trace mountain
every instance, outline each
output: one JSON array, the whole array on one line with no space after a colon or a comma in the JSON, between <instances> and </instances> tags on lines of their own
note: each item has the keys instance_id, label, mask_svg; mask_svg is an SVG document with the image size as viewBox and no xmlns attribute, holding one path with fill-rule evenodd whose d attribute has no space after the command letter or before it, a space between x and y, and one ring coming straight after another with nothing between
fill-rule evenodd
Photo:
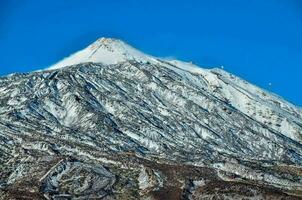
<instances>
[{"instance_id":1,"label":"mountain","mask_svg":"<svg viewBox=\"0 0 302 200\"><path fill-rule=\"evenodd\" d=\"M101 38L86 48L44 70L30 73L14 74L0 78L0 199L167 199L302 199L302 109L271 93L249 83L221 69L204 69L187 62L157 58L143 53L117 39Z\"/></svg>"}]
</instances>

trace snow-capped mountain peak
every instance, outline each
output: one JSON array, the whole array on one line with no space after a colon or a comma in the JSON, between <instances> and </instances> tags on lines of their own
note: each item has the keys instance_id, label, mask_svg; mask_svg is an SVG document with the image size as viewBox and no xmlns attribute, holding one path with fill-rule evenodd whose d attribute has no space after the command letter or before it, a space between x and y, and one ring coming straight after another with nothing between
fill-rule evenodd
<instances>
[{"instance_id":1,"label":"snow-capped mountain peak","mask_svg":"<svg viewBox=\"0 0 302 200\"><path fill-rule=\"evenodd\" d=\"M279 97L247 82L221 69L204 69L190 63L153 57L139 51L118 39L101 38L89 46L52 66L47 70L23 74L14 74L0 79L0 199L98 199L129 199L129 195L135 199L200 199L207 195L206 199L301 199L302 187L302 110Z\"/></svg>"},{"instance_id":2,"label":"snow-capped mountain peak","mask_svg":"<svg viewBox=\"0 0 302 200\"><path fill-rule=\"evenodd\" d=\"M50 70L57 69L77 64L90 62L97 63L106 64L104 65L116 64L127 61L133 60L138 62L145 63L159 64L169 68L171 68L171 64L175 69L175 67L181 70L197 74L208 74L207 70L201 68L195 65L190 62L185 62L178 60L173 60L162 58L155 57L144 53L128 44L120 39L110 38L101 37L87 47L67 57L53 65L47 68L46 70Z\"/></svg>"},{"instance_id":3,"label":"snow-capped mountain peak","mask_svg":"<svg viewBox=\"0 0 302 200\"><path fill-rule=\"evenodd\" d=\"M145 54L134 48L122 41L118 39L110 38L106 38L102 37L90 45L86 48L75 53L53 65L47 69L56 69L71 65L83 63L88 62L100 63L105 64L116 64L128 60L132 60L148 62L157 60L151 56Z\"/></svg>"}]
</instances>

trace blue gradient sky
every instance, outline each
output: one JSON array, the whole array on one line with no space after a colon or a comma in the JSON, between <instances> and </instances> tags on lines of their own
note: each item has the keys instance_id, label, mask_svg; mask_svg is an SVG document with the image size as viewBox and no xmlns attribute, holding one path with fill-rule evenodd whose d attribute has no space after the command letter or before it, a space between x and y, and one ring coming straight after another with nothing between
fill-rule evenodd
<instances>
[{"instance_id":1,"label":"blue gradient sky","mask_svg":"<svg viewBox=\"0 0 302 200\"><path fill-rule=\"evenodd\" d=\"M171 57L187 61L193 61L201 66L215 66L224 65L225 69L259 86L272 91L292 102L301 106L302 102L302 0L238 0L184 1L154 0L150 1L130 0L84 0L50 0L0 0L0 75L16 72L26 72L47 67L53 63L86 46L99 37L113 37L122 39L139 49L154 56ZM272 86L268 86L271 81Z\"/></svg>"}]
</instances>

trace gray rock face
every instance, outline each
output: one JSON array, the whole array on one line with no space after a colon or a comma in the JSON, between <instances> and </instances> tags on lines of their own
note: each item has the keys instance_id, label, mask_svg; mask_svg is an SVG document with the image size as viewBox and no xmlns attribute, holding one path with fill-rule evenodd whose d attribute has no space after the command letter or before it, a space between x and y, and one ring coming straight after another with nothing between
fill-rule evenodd
<instances>
[{"instance_id":1,"label":"gray rock face","mask_svg":"<svg viewBox=\"0 0 302 200\"><path fill-rule=\"evenodd\" d=\"M184 62L159 59L141 53L117 39L101 39L90 46L46 70L25 74L15 74L0 78L0 199L192 199L299 199L302 192L302 110L279 97L254 86L220 69L206 70Z\"/></svg>"}]
</instances>

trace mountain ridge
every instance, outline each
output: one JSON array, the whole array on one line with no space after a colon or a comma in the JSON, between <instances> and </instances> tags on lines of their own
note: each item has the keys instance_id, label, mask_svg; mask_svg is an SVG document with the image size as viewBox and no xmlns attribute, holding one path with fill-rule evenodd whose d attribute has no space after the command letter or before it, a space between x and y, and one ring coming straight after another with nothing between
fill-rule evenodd
<instances>
[{"instance_id":1,"label":"mountain ridge","mask_svg":"<svg viewBox=\"0 0 302 200\"><path fill-rule=\"evenodd\" d=\"M60 62L49 69L25 74L16 74L0 78L0 199L24 198L35 195L37 199L74 199L78 198L87 199L103 198L108 199L243 199L300 199L302 190L302 111L297 107L276 96L261 89L221 69L201 69L190 63L165 60L140 54L131 55L105 49L91 55L95 50L99 51L105 39L101 39L67 60ZM105 59L106 62L96 62Z\"/></svg>"},{"instance_id":2,"label":"mountain ridge","mask_svg":"<svg viewBox=\"0 0 302 200\"><path fill-rule=\"evenodd\" d=\"M214 86L219 88L219 83L217 83L217 78L213 76L212 72L216 72L221 76L227 76L235 78L233 79L242 80L229 73L228 73L221 69L204 69L193 64L177 60L166 60L158 58L145 54L134 48L122 41L118 39L110 38L106 38L102 37L96 41L80 52L90 50L88 58L77 56L78 52L63 60L51 67L46 70L57 69L58 66L65 67L72 63L65 63L64 60L69 59L77 62L71 64L78 64L89 61L106 64L117 64L117 62L123 62L131 60L135 60L139 62L150 62L154 64L160 64L166 67L172 67L181 69L189 72L203 75L209 77L209 81L212 81ZM268 92L249 84L249 87L258 92L258 93L263 92ZM104 53L103 49L105 49L110 53L104 55L108 56L109 54L110 59L105 59L103 56L97 56ZM292 104L291 105L293 106L299 111L300 108ZM98 55L98 50L102 49L100 53ZM235 107L240 110L243 108ZM97 57L92 58L94 54ZM65 64L59 64L63 62ZM300 117L302 112L300 111ZM112 58L114 60L109 60ZM118 55L115 53L118 52Z\"/></svg>"}]
</instances>

